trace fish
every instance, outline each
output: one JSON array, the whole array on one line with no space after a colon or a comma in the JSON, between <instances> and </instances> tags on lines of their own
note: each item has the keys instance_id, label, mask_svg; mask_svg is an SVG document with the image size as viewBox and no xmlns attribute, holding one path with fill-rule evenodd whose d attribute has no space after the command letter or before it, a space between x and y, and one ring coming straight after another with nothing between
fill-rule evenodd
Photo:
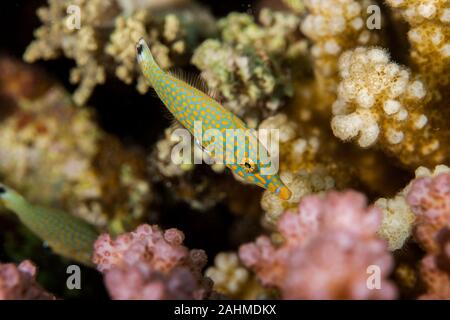
<instances>
[{"instance_id":1,"label":"fish","mask_svg":"<svg viewBox=\"0 0 450 320\"><path fill-rule=\"evenodd\" d=\"M278 174L264 174L268 165L261 155L268 154L267 150L252 130L250 130L242 120L223 106L206 90L200 88L192 83L189 83L179 75L161 69L156 62L147 44L144 39L140 39L136 45L136 52L138 64L144 77L149 85L153 88L160 99L177 121L188 130L201 145L204 150L211 150L211 140L204 139L203 133L213 130L220 135L213 135L218 138L214 143L224 148L215 148L211 155L215 158L226 159L225 164L231 171L245 181L259 186L268 190L283 200L290 200L292 193L288 187L282 182ZM201 123L196 128L195 123ZM227 161L232 158L236 161Z\"/></svg>"},{"instance_id":2,"label":"fish","mask_svg":"<svg viewBox=\"0 0 450 320\"><path fill-rule=\"evenodd\" d=\"M10 187L0 183L0 204L17 215L21 222L53 250L57 254L75 261L87 266L93 267L94 265L91 260L94 244L99 235L95 228L86 222L66 212L61 210L34 205L30 203L21 195Z\"/></svg>"}]
</instances>

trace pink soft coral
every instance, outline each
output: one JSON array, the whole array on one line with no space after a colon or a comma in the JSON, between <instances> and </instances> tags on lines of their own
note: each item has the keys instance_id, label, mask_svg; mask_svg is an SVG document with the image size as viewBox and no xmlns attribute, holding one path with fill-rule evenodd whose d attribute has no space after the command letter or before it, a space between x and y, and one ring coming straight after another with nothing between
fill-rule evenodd
<instances>
[{"instance_id":1,"label":"pink soft coral","mask_svg":"<svg viewBox=\"0 0 450 320\"><path fill-rule=\"evenodd\" d=\"M37 268L31 261L26 260L17 265L10 263L0 264L0 300L55 300L54 296L43 289L36 281Z\"/></svg>"},{"instance_id":2,"label":"pink soft coral","mask_svg":"<svg viewBox=\"0 0 450 320\"><path fill-rule=\"evenodd\" d=\"M145 224L140 226L133 232L120 235L114 241L108 234L104 234L99 237L94 246L93 262L97 265L98 270L104 273L105 284L112 298L117 299L200 299L208 297L211 291L212 283L209 279L202 276L201 271L208 260L203 250L190 250L182 245L185 235L177 229L169 229L164 232L157 226L152 226Z\"/></svg>"},{"instance_id":3,"label":"pink soft coral","mask_svg":"<svg viewBox=\"0 0 450 320\"><path fill-rule=\"evenodd\" d=\"M243 245L240 249L240 256L245 265L253 269L263 284L279 288L284 299L391 299L395 297L396 291L391 282L385 279L393 265L393 261L387 250L387 244L376 236L381 218L381 212L374 207L367 207L365 197L357 192L349 191L340 193L332 191L324 195L305 196L299 205L298 212L285 212L278 222L278 230L285 240L281 246L274 246L267 236L259 237L255 243ZM380 268L381 289L369 289L366 283L369 276L368 267L374 265Z\"/></svg>"},{"instance_id":4,"label":"pink soft coral","mask_svg":"<svg viewBox=\"0 0 450 320\"><path fill-rule=\"evenodd\" d=\"M421 279L425 286L426 292L419 298L426 299L450 299L450 174L446 173L442 173L434 177L426 177L418 179L414 182L407 197L408 203L417 217L417 221L414 230L414 236L417 241L426 252L426 256L421 260L419 268Z\"/></svg>"}]
</instances>

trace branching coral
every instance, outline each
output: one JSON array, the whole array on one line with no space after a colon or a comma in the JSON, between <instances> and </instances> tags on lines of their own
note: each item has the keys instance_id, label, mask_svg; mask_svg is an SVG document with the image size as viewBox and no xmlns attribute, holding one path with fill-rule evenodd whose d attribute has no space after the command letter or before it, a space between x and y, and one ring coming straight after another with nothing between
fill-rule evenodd
<instances>
[{"instance_id":1,"label":"branching coral","mask_svg":"<svg viewBox=\"0 0 450 320\"><path fill-rule=\"evenodd\" d=\"M73 106L67 93L59 86L47 80L26 89L29 96L18 95L10 90L6 80L22 79L24 73L37 81L38 77L35 72L10 60L1 60L7 72L0 75L1 90L6 102L14 112L4 119L0 124L0 173L7 175L5 182L23 193L26 198L34 203L63 208L95 225L102 227L109 226L120 232L125 228L132 226L143 217L152 195L149 184L145 180L145 164L141 159L140 153L127 149L115 138L103 132L94 121L93 113L85 109L78 109ZM21 88L28 85L19 81L16 85ZM44 90L40 87L44 84L49 87Z\"/></svg>"},{"instance_id":2,"label":"branching coral","mask_svg":"<svg viewBox=\"0 0 450 320\"><path fill-rule=\"evenodd\" d=\"M443 173L450 173L450 168L443 165L439 165L432 171L424 167L419 167L415 172L415 178L404 188L393 197L391 198L380 198L374 204L383 211L383 219L380 228L378 232L381 237L388 241L390 250L396 250L402 248L407 239L409 238L412 232L412 229L416 221L416 217L410 205L407 200L407 196L410 191L411 187L416 181L426 177L433 177Z\"/></svg>"},{"instance_id":3,"label":"branching coral","mask_svg":"<svg viewBox=\"0 0 450 320\"><path fill-rule=\"evenodd\" d=\"M267 118L261 122L258 128L260 130L278 130L279 141L280 145L279 149L281 162L279 167L283 170L294 171L301 169L310 169L317 164L318 156L321 147L322 137L313 125L305 123L298 123L287 115L283 113L279 112L273 116ZM304 129L308 126L307 130Z\"/></svg>"},{"instance_id":4,"label":"branching coral","mask_svg":"<svg viewBox=\"0 0 450 320\"><path fill-rule=\"evenodd\" d=\"M203 250L188 250L183 244L184 234L176 229L169 229L163 232L158 226L142 225L132 232L120 235L114 241L109 234L102 234L96 242L94 251L93 260L99 270L104 273L105 284L110 294L113 299L203 299L208 297L211 291L212 283L209 279L202 276L201 271L206 264L207 258Z\"/></svg>"},{"instance_id":5,"label":"branching coral","mask_svg":"<svg viewBox=\"0 0 450 320\"><path fill-rule=\"evenodd\" d=\"M359 153L348 150L343 152L338 140L334 138L329 130L323 128L322 124L317 124L309 113L307 108L302 109L303 105L299 105L295 102L300 98L296 96L289 107L298 108L294 110L294 116L290 116L280 113L266 119L260 124L259 129L277 129L279 133L280 146L279 147L280 175L285 184L289 187L293 194L289 201L284 201L268 192L264 192L261 205L265 212L265 221L274 224L282 213L288 208L294 208L305 195L324 191L334 187L339 188L357 187L358 179L375 180L365 177L369 175L363 171L374 170L377 165L359 164L368 157L376 161L381 158L373 153L368 153L364 157ZM387 173L377 170L377 179L381 179ZM355 168L350 168L347 163L350 162L355 163ZM305 98L303 102L309 99Z\"/></svg>"},{"instance_id":6,"label":"branching coral","mask_svg":"<svg viewBox=\"0 0 450 320\"><path fill-rule=\"evenodd\" d=\"M54 296L43 289L36 281L37 267L29 260L22 261L18 266L11 263L0 263L0 300L54 300L56 296Z\"/></svg>"},{"instance_id":7,"label":"branching coral","mask_svg":"<svg viewBox=\"0 0 450 320\"><path fill-rule=\"evenodd\" d=\"M135 12L132 16L128 17L120 16L116 19L114 32L111 35L110 42L105 49L106 53L112 57L118 65L116 71L116 76L129 85L137 76L137 88L139 92L145 93L148 88L145 80L139 71L136 64L135 48L137 43L140 38L145 38L151 44L151 48L156 60L161 68L166 69L174 66L175 63L181 64L183 60L190 52L197 38L214 34L214 21L208 13L200 7L194 6L187 9L165 15L161 18L152 16L148 10L142 9Z\"/></svg>"},{"instance_id":8,"label":"branching coral","mask_svg":"<svg viewBox=\"0 0 450 320\"><path fill-rule=\"evenodd\" d=\"M386 2L392 7L399 11L410 26L408 33L408 38L411 45L411 59L415 67L426 81L429 87L433 88L440 87L444 88L449 84L450 60L450 6L447 0L387 0Z\"/></svg>"},{"instance_id":9,"label":"branching coral","mask_svg":"<svg viewBox=\"0 0 450 320\"><path fill-rule=\"evenodd\" d=\"M339 80L338 73L338 59L343 52L361 45L372 45L380 42L380 38L376 30L371 30L365 26L369 19L368 7L375 3L369 0L358 1L352 0L305 0L304 4L309 12L302 24L301 28L304 34L313 41L313 45L311 49L311 53L314 58L314 70L316 78L317 88L323 96L320 101L318 108L328 110L335 97L335 91Z\"/></svg>"},{"instance_id":10,"label":"branching coral","mask_svg":"<svg viewBox=\"0 0 450 320\"><path fill-rule=\"evenodd\" d=\"M74 99L80 104L84 103L90 95L93 89L96 85L105 81L105 68L99 64L98 57L101 49L98 42L101 37L100 33L97 28L104 24L108 24L112 17L111 14L118 9L112 2L99 0L89 1L77 0L79 1L67 1L49 0L49 6L41 8L37 12L40 19L44 24L35 31L36 40L31 43L24 55L24 61L31 62L41 59L54 59L59 56L61 51L69 58L75 60L77 67L72 69L70 77L71 82L80 84L74 95ZM83 23L79 28L69 28L69 20L67 14L67 10L70 5L77 5L83 16Z\"/></svg>"},{"instance_id":11,"label":"branching coral","mask_svg":"<svg viewBox=\"0 0 450 320\"><path fill-rule=\"evenodd\" d=\"M113 72L127 84L131 83L137 75L135 68L135 45L138 39L142 37L152 41L157 61L161 63L164 68L172 65L176 57L182 57L202 37L214 32L214 21L207 11L196 5L190 5L184 6L176 12L149 15L152 8L152 2L138 3L96 0L92 1L79 0L75 1L67 1L49 0L49 6L38 10L38 15L44 25L35 31L36 40L31 43L24 54L24 61L33 62L39 59L55 59L61 55L74 60L77 66L71 70L70 81L79 85L73 96L76 103L81 106L86 102L97 84L104 83L108 72ZM77 6L82 17L79 28L71 26L68 21L72 16L67 14L69 6ZM147 87L142 79L138 79L138 89L142 93L147 91ZM126 8L120 8L124 3Z\"/></svg>"},{"instance_id":12,"label":"branching coral","mask_svg":"<svg viewBox=\"0 0 450 320\"><path fill-rule=\"evenodd\" d=\"M333 105L333 112L334 116L331 123L334 134L342 140L358 139L359 146L368 147L376 144L397 157L406 165L414 166L419 163L426 164L435 164L441 162L445 157L445 139L440 132L434 130L429 120L431 111L425 110L427 90L423 82L414 75L406 68L389 61L389 56L384 50L377 48L358 48L342 55L339 64L342 79L338 89L338 98ZM422 139L416 138L419 133Z\"/></svg>"},{"instance_id":13,"label":"branching coral","mask_svg":"<svg viewBox=\"0 0 450 320\"><path fill-rule=\"evenodd\" d=\"M202 75L210 87L217 90L224 99L224 105L238 115L252 118L279 109L288 96L292 96L292 80L294 76L293 71L287 66L297 65L304 57L306 49L306 43L300 36L298 31L300 20L294 15L263 9L260 14L258 25L249 14L233 13L219 21L218 25L221 32L221 40L209 39L197 48L191 62L202 71Z\"/></svg>"},{"instance_id":14,"label":"branching coral","mask_svg":"<svg viewBox=\"0 0 450 320\"><path fill-rule=\"evenodd\" d=\"M302 13L305 11L305 7L304 2L303 0L283 0L283 3L294 12L298 14Z\"/></svg>"},{"instance_id":15,"label":"branching coral","mask_svg":"<svg viewBox=\"0 0 450 320\"><path fill-rule=\"evenodd\" d=\"M162 176L169 178L181 176L195 168L194 164L202 163L206 159L207 155L197 144L193 142L191 136L187 136L185 131L182 133L185 135L176 134L180 127L175 125L165 130L163 138L157 141L156 146L149 160L150 163L155 167ZM213 170L220 172L223 172L224 166L212 165Z\"/></svg>"},{"instance_id":16,"label":"branching coral","mask_svg":"<svg viewBox=\"0 0 450 320\"><path fill-rule=\"evenodd\" d=\"M264 192L261 202L261 206L265 212L264 220L270 224L274 224L285 210L296 206L304 196L333 188L335 185L334 179L323 171L318 169L311 171L302 170L295 174L288 172L282 172L280 176L282 180L289 188L292 191L293 195L288 201L283 200L269 192Z\"/></svg>"},{"instance_id":17,"label":"branching coral","mask_svg":"<svg viewBox=\"0 0 450 320\"><path fill-rule=\"evenodd\" d=\"M417 179L412 185L410 191L407 196L408 203L417 217L417 222L414 231L414 236L418 242L426 252L426 256L422 260L420 264L420 272L421 278L425 285L426 293L420 297L426 299L450 299L450 193L450 172L446 172L438 174L434 177L425 177Z\"/></svg>"},{"instance_id":18,"label":"branching coral","mask_svg":"<svg viewBox=\"0 0 450 320\"><path fill-rule=\"evenodd\" d=\"M208 177L215 174L211 172L200 173L201 170L196 169L195 163L202 163L203 156L208 156L192 141L191 136L184 140L185 134L181 136L175 133L179 126L173 126L166 129L164 133L164 137L156 142L156 146L148 158L148 168L149 174L154 182L162 182L168 187L173 198L189 203L190 206L201 211L211 208L219 202L225 197L225 193L220 191L221 187L216 183L212 183ZM220 172L224 170L223 165L212 165L212 170ZM182 161L185 156L189 157L187 162ZM175 146L180 152L176 152Z\"/></svg>"},{"instance_id":19,"label":"branching coral","mask_svg":"<svg viewBox=\"0 0 450 320\"><path fill-rule=\"evenodd\" d=\"M255 243L243 245L238 253L244 264L253 270L264 285L277 287L285 299L391 299L395 297L395 289L392 283L386 279L393 265L393 261L383 240L377 237L376 232L381 221L381 212L373 207L367 207L364 195L351 191L340 193L332 191L322 196L317 195L307 196L301 201L297 212L288 211L278 221L278 230L285 241L279 246L273 245L268 237L260 236ZM368 270L372 266L379 268L381 279L381 288L372 291L367 284Z\"/></svg>"},{"instance_id":20,"label":"branching coral","mask_svg":"<svg viewBox=\"0 0 450 320\"><path fill-rule=\"evenodd\" d=\"M243 293L244 290L250 279L249 272L243 267L239 265L238 256L234 253L220 253L215 257L214 266L207 269L205 275L212 279L214 283L214 289L228 297L236 298Z\"/></svg>"}]
</instances>

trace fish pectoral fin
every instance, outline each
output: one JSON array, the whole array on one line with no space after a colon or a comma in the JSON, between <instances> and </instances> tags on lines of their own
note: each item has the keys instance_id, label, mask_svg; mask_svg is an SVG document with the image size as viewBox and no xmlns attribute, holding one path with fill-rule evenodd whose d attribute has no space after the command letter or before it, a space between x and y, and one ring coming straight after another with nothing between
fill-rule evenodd
<instances>
[{"instance_id":1,"label":"fish pectoral fin","mask_svg":"<svg viewBox=\"0 0 450 320\"><path fill-rule=\"evenodd\" d=\"M177 129L183 129L185 128L179 121L171 112L166 109L168 112L167 118L170 120L170 125L171 131L173 131Z\"/></svg>"}]
</instances>

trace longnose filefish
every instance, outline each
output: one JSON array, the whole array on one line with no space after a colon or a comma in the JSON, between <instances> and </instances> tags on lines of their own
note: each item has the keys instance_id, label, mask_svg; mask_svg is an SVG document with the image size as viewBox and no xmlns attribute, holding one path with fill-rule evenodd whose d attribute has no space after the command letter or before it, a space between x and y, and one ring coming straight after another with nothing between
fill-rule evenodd
<instances>
[{"instance_id":1,"label":"longnose filefish","mask_svg":"<svg viewBox=\"0 0 450 320\"><path fill-rule=\"evenodd\" d=\"M261 158L261 154L268 154L267 150L241 119L228 110L212 97L203 91L189 84L179 77L163 70L156 63L148 46L142 38L136 45L137 57L141 70L149 85L153 87L159 97L171 113L201 144L207 150L210 143L203 138L202 133L212 129L221 133L216 143L224 145L222 158L237 160L233 162L224 162L233 172L246 181L264 188L277 195L282 199L287 200L291 198L291 191L286 187L277 174L264 174L264 169L267 164ZM247 137L237 137L238 144L235 139L227 139L232 135L231 131ZM196 128L195 123L201 123L200 134ZM219 154L213 154L217 158Z\"/></svg>"},{"instance_id":2,"label":"longnose filefish","mask_svg":"<svg viewBox=\"0 0 450 320\"><path fill-rule=\"evenodd\" d=\"M98 236L97 231L88 223L64 211L30 204L24 197L12 189L0 183L0 205L15 213L23 224L42 240L46 242L55 253L88 266L93 266L91 259L94 243Z\"/></svg>"}]
</instances>

